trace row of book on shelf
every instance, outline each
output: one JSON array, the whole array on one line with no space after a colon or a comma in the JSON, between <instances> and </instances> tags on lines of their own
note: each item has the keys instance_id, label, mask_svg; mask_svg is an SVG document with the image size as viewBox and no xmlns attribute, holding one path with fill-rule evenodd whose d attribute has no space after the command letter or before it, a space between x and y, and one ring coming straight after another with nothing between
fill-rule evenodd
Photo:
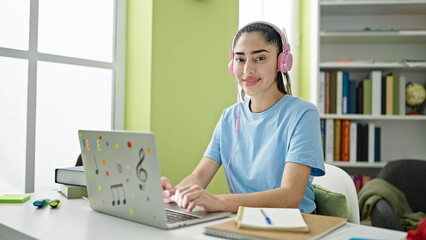
<instances>
[{"instance_id":1,"label":"row of book on shelf","mask_svg":"<svg viewBox=\"0 0 426 240\"><path fill-rule=\"evenodd\" d=\"M341 71L321 71L319 76L318 89L318 109L320 114L358 114L381 115L405 115L406 111L405 96L405 92L406 78L396 71L385 74L378 70L370 71L369 76L361 80L350 79L349 72Z\"/></svg>"},{"instance_id":2,"label":"row of book on shelf","mask_svg":"<svg viewBox=\"0 0 426 240\"><path fill-rule=\"evenodd\" d=\"M347 119L321 119L320 123L321 129L321 134L323 146L324 158L325 162L331 163L337 161L356 163L357 162L369 162L367 163L381 162L381 128L373 123L360 123Z\"/></svg>"}]
</instances>

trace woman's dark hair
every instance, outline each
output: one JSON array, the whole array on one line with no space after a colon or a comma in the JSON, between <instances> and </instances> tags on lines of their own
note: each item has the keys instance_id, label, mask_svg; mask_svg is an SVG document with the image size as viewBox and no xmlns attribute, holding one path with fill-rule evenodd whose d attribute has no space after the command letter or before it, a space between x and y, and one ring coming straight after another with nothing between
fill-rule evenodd
<instances>
[{"instance_id":1,"label":"woman's dark hair","mask_svg":"<svg viewBox=\"0 0 426 240\"><path fill-rule=\"evenodd\" d=\"M254 23L249 25L248 25L239 30L234 39L232 48L234 48L237 41L238 41L242 34L255 32L260 34L264 38L266 42L277 47L279 55L283 50L282 45L282 40L280 34L272 27L266 24L262 23ZM277 87L280 92L284 94L291 94L290 76L287 72L283 73L277 72ZM241 95L242 99L245 99L245 92L241 89ZM287 84L284 84L283 74L285 76ZM278 59L278 54L277 57Z\"/></svg>"}]
</instances>

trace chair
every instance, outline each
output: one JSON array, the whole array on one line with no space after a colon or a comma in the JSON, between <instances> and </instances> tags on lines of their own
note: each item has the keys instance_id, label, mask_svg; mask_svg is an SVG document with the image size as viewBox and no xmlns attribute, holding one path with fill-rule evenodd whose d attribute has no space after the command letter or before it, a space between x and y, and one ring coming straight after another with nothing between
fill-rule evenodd
<instances>
[{"instance_id":1,"label":"chair","mask_svg":"<svg viewBox=\"0 0 426 240\"><path fill-rule=\"evenodd\" d=\"M317 184L324 187L331 191L338 193L344 194L346 196L348 211L348 222L360 224L360 218L358 200L356 189L353 181L351 177L345 171L338 167L325 163L325 170L326 174L323 176L314 178L313 183Z\"/></svg>"},{"instance_id":2,"label":"chair","mask_svg":"<svg viewBox=\"0 0 426 240\"><path fill-rule=\"evenodd\" d=\"M396 160L389 163L379 171L377 178L385 180L400 190L405 196L409 205L414 212L420 211L426 213L426 206L425 202L426 196L426 161L422 160ZM377 201L372 210L371 215L371 222L373 226L396 230L404 231L404 230L388 201L382 198L381 200Z\"/></svg>"}]
</instances>

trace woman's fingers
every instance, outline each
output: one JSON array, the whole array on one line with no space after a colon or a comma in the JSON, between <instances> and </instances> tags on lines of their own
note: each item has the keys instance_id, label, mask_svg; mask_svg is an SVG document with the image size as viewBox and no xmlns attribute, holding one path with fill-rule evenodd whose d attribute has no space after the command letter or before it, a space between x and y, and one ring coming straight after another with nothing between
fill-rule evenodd
<instances>
[{"instance_id":1,"label":"woman's fingers","mask_svg":"<svg viewBox=\"0 0 426 240\"><path fill-rule=\"evenodd\" d=\"M204 189L197 185L188 185L181 188L177 189L172 199L176 202L179 207L184 208L188 208L189 203L196 199L200 197L204 191Z\"/></svg>"}]
</instances>

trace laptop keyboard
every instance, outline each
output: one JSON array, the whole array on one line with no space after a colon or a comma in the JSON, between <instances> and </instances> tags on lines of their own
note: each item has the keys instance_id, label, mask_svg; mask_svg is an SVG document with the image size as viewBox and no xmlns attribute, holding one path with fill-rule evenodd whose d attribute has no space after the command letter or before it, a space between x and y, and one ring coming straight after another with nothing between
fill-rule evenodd
<instances>
[{"instance_id":1,"label":"laptop keyboard","mask_svg":"<svg viewBox=\"0 0 426 240\"><path fill-rule=\"evenodd\" d=\"M169 223L174 223L179 222L186 221L194 219L200 218L202 217L198 216L187 214L180 212L172 211L168 209L166 209L166 215L168 224Z\"/></svg>"}]
</instances>

